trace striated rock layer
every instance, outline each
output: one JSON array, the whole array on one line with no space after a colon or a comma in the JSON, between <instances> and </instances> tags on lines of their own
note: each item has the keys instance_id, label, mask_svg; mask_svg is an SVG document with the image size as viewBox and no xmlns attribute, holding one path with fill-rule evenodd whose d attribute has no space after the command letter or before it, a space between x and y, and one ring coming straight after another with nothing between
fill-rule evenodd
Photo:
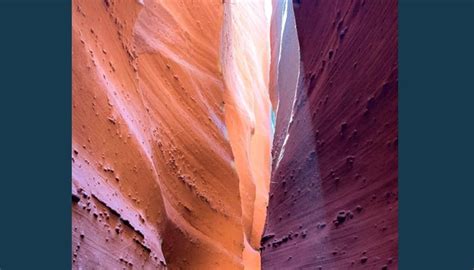
<instances>
[{"instance_id":1,"label":"striated rock layer","mask_svg":"<svg viewBox=\"0 0 474 270\"><path fill-rule=\"evenodd\" d=\"M396 269L398 265L397 250L398 246L397 213L398 209L397 160L397 86L397 0L377 1L338 1L294 0L292 4L285 0L275 0L271 31L272 49L279 48L280 55L272 51L270 90L274 104L278 103L276 127L273 150L273 167L270 190L270 198L264 235L262 239L262 268L267 269ZM301 64L285 61L282 65L281 59L293 59L299 53ZM293 30L296 25L299 47L296 42Z\"/></svg>"},{"instance_id":2,"label":"striated rock layer","mask_svg":"<svg viewBox=\"0 0 474 270\"><path fill-rule=\"evenodd\" d=\"M265 218L270 174L271 122L271 105L268 92L270 52L270 7L268 1L176 0L171 1L157 0L107 0L101 1L73 0L72 38L73 48L73 111L72 166L73 268L202 269L256 269L260 264L258 249Z\"/></svg>"}]
</instances>

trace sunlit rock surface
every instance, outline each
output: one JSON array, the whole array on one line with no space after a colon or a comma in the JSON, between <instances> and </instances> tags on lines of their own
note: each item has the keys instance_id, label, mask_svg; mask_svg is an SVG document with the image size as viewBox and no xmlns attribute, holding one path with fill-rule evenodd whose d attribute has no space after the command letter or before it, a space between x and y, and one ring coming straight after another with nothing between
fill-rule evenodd
<instances>
[{"instance_id":1,"label":"sunlit rock surface","mask_svg":"<svg viewBox=\"0 0 474 270\"><path fill-rule=\"evenodd\" d=\"M96 1L74 0L72 25L73 55L73 115L72 164L73 268L97 268L116 269L125 267L149 269L163 268L180 269L254 269L260 265L258 250L264 223L270 173L271 123L271 105L268 92L270 53L270 23L271 9L265 1L179 0L168 1L150 0Z\"/></svg>"},{"instance_id":2,"label":"sunlit rock surface","mask_svg":"<svg viewBox=\"0 0 474 270\"><path fill-rule=\"evenodd\" d=\"M280 59L294 59L295 50L291 9L293 5L300 52L301 66L275 60L276 52L272 51L272 72L270 86L272 97L278 95L280 100L272 98L272 102L279 102L273 152L273 169L271 178L270 197L264 235L262 239L262 269L398 269L398 235L397 224L398 212L397 157L398 153L397 120L397 68L397 0L377 1L361 0L341 1L293 0L285 17L283 10L286 2L275 0L272 27L272 49L279 46L275 39L282 39ZM282 37L278 35L282 27L286 27Z\"/></svg>"},{"instance_id":3,"label":"sunlit rock surface","mask_svg":"<svg viewBox=\"0 0 474 270\"><path fill-rule=\"evenodd\" d=\"M240 181L240 190L242 206L242 218L244 229L245 247L244 258L247 266L255 269L260 267L259 251L261 234L264 226L270 176L272 130L270 116L272 111L268 90L270 59L270 39L271 1L233 1L226 5L223 31L222 58L223 73L227 89L225 96L226 123L228 128L230 140L235 158L235 163Z\"/></svg>"}]
</instances>

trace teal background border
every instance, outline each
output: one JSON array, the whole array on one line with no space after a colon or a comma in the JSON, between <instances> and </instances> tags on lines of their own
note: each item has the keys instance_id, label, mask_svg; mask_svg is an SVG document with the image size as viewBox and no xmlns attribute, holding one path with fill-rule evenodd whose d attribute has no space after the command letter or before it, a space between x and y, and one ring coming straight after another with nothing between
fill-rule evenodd
<instances>
[{"instance_id":1,"label":"teal background border","mask_svg":"<svg viewBox=\"0 0 474 270\"><path fill-rule=\"evenodd\" d=\"M71 269L71 187L71 54L71 3L67 0L36 1L32 0L0 0L0 155L0 269Z\"/></svg>"},{"instance_id":2,"label":"teal background border","mask_svg":"<svg viewBox=\"0 0 474 270\"><path fill-rule=\"evenodd\" d=\"M474 179L473 174L474 164L474 68L474 1L433 0L417 1L399 0L399 252L399 269L474 269Z\"/></svg>"}]
</instances>

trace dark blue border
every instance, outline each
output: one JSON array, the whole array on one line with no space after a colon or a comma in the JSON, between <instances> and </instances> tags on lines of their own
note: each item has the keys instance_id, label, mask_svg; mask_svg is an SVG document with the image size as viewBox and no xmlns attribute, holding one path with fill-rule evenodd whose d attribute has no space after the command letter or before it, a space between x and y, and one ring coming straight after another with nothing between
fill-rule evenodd
<instances>
[{"instance_id":1,"label":"dark blue border","mask_svg":"<svg viewBox=\"0 0 474 270\"><path fill-rule=\"evenodd\" d=\"M70 156L71 132L71 4L68 0L31 1L23 0L0 0L0 7L0 150L0 269L71 269L71 197L70 193L71 171Z\"/></svg>"},{"instance_id":2,"label":"dark blue border","mask_svg":"<svg viewBox=\"0 0 474 270\"><path fill-rule=\"evenodd\" d=\"M474 1L420 1L399 0L399 174L400 205L399 222L399 263L401 269L474 269L474 89L474 29Z\"/></svg>"}]
</instances>

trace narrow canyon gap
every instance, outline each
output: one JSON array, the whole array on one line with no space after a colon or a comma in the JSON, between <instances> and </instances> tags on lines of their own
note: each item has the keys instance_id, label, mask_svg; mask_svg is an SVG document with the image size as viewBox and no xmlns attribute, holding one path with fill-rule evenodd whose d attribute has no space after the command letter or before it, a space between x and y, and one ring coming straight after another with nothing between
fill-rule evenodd
<instances>
[{"instance_id":1,"label":"narrow canyon gap","mask_svg":"<svg viewBox=\"0 0 474 270\"><path fill-rule=\"evenodd\" d=\"M72 39L73 70L72 207L72 268L191 269L392 269L397 269L397 213L398 207L397 164L397 1L248 0L73 0Z\"/></svg>"}]
</instances>

